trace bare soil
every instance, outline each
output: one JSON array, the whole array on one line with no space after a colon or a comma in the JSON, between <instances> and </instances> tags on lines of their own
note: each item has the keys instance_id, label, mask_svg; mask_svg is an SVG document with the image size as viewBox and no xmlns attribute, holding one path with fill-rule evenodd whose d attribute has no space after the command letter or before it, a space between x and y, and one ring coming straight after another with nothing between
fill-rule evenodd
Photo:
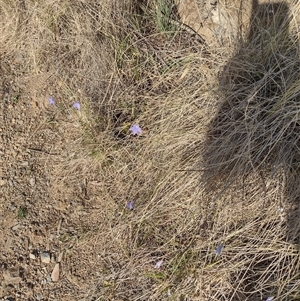
<instances>
[{"instance_id":1,"label":"bare soil","mask_svg":"<svg viewBox=\"0 0 300 301\"><path fill-rule=\"evenodd\" d=\"M1 226L0 244L1 254L1 268L3 272L0 294L5 301L4 296L11 296L9 300L78 300L76 296L81 296L75 291L80 291L80 281L68 288L64 280L71 270L75 280L77 273L83 275L80 267L85 266L84 254L80 255L79 261L70 259L69 252L77 253L78 250L71 251L68 240L75 240L78 234L78 228L86 227L91 230L92 225L89 211L90 203L86 203L90 196L84 176L77 181L69 184L73 186L72 193L68 194L67 190L62 192L64 185L55 183L69 179L54 179L56 167L61 165L63 161L70 158L69 148L79 136L79 126L74 118L75 112L71 112L71 107L62 113L56 106L50 107L43 86L45 82L45 76L35 76L24 78L17 70L16 62L11 61L9 66L1 66L2 89L1 94L1 166ZM51 282L51 273L60 255L62 275L57 283ZM40 257L43 252L49 253L51 257L51 263L42 263ZM89 266L83 269L88 274ZM88 276L84 284L88 284Z\"/></svg>"}]
</instances>

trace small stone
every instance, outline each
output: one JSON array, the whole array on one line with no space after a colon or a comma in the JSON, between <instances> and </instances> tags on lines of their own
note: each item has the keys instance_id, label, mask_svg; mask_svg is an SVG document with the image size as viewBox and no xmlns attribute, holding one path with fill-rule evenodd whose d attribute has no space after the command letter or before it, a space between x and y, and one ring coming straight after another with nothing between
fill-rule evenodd
<instances>
[{"instance_id":1,"label":"small stone","mask_svg":"<svg viewBox=\"0 0 300 301\"><path fill-rule=\"evenodd\" d=\"M51 259L50 257L50 253L46 252L42 252L40 256L41 256L41 261L44 263L50 263Z\"/></svg>"},{"instance_id":2,"label":"small stone","mask_svg":"<svg viewBox=\"0 0 300 301\"><path fill-rule=\"evenodd\" d=\"M9 204L9 208L11 211L15 211L17 208L15 205L11 204L10 206Z\"/></svg>"},{"instance_id":3,"label":"small stone","mask_svg":"<svg viewBox=\"0 0 300 301\"><path fill-rule=\"evenodd\" d=\"M59 264L61 262L63 258L64 252L62 251L59 255L57 261Z\"/></svg>"},{"instance_id":4,"label":"small stone","mask_svg":"<svg viewBox=\"0 0 300 301\"><path fill-rule=\"evenodd\" d=\"M33 186L35 185L35 178L31 178L30 181L30 185Z\"/></svg>"},{"instance_id":5,"label":"small stone","mask_svg":"<svg viewBox=\"0 0 300 301\"><path fill-rule=\"evenodd\" d=\"M46 283L50 283L52 280L50 275L49 274L46 278Z\"/></svg>"},{"instance_id":6,"label":"small stone","mask_svg":"<svg viewBox=\"0 0 300 301\"><path fill-rule=\"evenodd\" d=\"M2 179L0 179L0 186L4 186L6 183L6 181Z\"/></svg>"},{"instance_id":7,"label":"small stone","mask_svg":"<svg viewBox=\"0 0 300 301\"><path fill-rule=\"evenodd\" d=\"M30 253L29 256L29 258L34 260L35 258L36 260L36 256L34 254Z\"/></svg>"},{"instance_id":8,"label":"small stone","mask_svg":"<svg viewBox=\"0 0 300 301\"><path fill-rule=\"evenodd\" d=\"M16 225L12 227L13 232L14 231L19 230L17 229L21 226L20 225L18 222Z\"/></svg>"},{"instance_id":9,"label":"small stone","mask_svg":"<svg viewBox=\"0 0 300 301\"><path fill-rule=\"evenodd\" d=\"M51 278L53 282L57 282L59 279L60 268L60 264L58 262L54 267L53 272L52 270Z\"/></svg>"}]
</instances>

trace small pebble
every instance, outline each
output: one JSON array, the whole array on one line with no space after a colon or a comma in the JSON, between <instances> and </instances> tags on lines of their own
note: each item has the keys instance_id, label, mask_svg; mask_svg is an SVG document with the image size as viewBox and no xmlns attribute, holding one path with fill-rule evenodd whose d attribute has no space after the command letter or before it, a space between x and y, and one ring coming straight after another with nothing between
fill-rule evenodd
<instances>
[{"instance_id":1,"label":"small pebble","mask_svg":"<svg viewBox=\"0 0 300 301\"><path fill-rule=\"evenodd\" d=\"M48 275L46 278L46 282L49 283L52 281L51 277Z\"/></svg>"},{"instance_id":2,"label":"small pebble","mask_svg":"<svg viewBox=\"0 0 300 301\"><path fill-rule=\"evenodd\" d=\"M18 208L14 205L12 203L9 207L9 209L12 211L14 211Z\"/></svg>"},{"instance_id":3,"label":"small pebble","mask_svg":"<svg viewBox=\"0 0 300 301\"><path fill-rule=\"evenodd\" d=\"M29 258L34 260L35 258L36 260L36 256L34 254L30 253L29 256Z\"/></svg>"},{"instance_id":4,"label":"small pebble","mask_svg":"<svg viewBox=\"0 0 300 301\"><path fill-rule=\"evenodd\" d=\"M35 178L31 178L30 181L30 185L33 186L35 185Z\"/></svg>"},{"instance_id":5,"label":"small pebble","mask_svg":"<svg viewBox=\"0 0 300 301\"><path fill-rule=\"evenodd\" d=\"M57 282L59 279L60 268L60 264L58 263L57 263L54 268L51 275L51 278L53 282Z\"/></svg>"},{"instance_id":6,"label":"small pebble","mask_svg":"<svg viewBox=\"0 0 300 301\"><path fill-rule=\"evenodd\" d=\"M59 255L57 261L58 263L62 261L64 253L63 250Z\"/></svg>"},{"instance_id":7,"label":"small pebble","mask_svg":"<svg viewBox=\"0 0 300 301\"><path fill-rule=\"evenodd\" d=\"M18 229L20 226L19 222L17 225L16 223L16 225L12 227L13 232L14 231L18 230Z\"/></svg>"},{"instance_id":8,"label":"small pebble","mask_svg":"<svg viewBox=\"0 0 300 301\"><path fill-rule=\"evenodd\" d=\"M44 263L50 263L51 259L50 258L50 254L48 252L44 252L40 254L41 258L41 261Z\"/></svg>"},{"instance_id":9,"label":"small pebble","mask_svg":"<svg viewBox=\"0 0 300 301\"><path fill-rule=\"evenodd\" d=\"M55 259L55 255L53 253L51 256L51 263L55 263L57 261Z\"/></svg>"}]
</instances>

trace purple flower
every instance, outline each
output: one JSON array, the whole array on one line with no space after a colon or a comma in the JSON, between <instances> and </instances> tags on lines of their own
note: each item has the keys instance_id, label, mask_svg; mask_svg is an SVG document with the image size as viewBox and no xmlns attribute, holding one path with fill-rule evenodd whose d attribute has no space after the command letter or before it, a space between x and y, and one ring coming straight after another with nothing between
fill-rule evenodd
<instances>
[{"instance_id":1,"label":"purple flower","mask_svg":"<svg viewBox=\"0 0 300 301\"><path fill-rule=\"evenodd\" d=\"M160 268L163 262L163 260L158 261L155 265L155 268L158 269Z\"/></svg>"},{"instance_id":2,"label":"purple flower","mask_svg":"<svg viewBox=\"0 0 300 301\"><path fill-rule=\"evenodd\" d=\"M141 134L142 132L142 130L138 124L134 124L130 127L129 131L131 131L131 132L134 136L138 134Z\"/></svg>"},{"instance_id":3,"label":"purple flower","mask_svg":"<svg viewBox=\"0 0 300 301\"><path fill-rule=\"evenodd\" d=\"M133 201L131 201L127 203L127 207L129 210L133 210L134 206L133 208Z\"/></svg>"},{"instance_id":4,"label":"purple flower","mask_svg":"<svg viewBox=\"0 0 300 301\"><path fill-rule=\"evenodd\" d=\"M52 97L48 97L48 102L50 105L54 105L55 103L55 99Z\"/></svg>"},{"instance_id":5,"label":"purple flower","mask_svg":"<svg viewBox=\"0 0 300 301\"><path fill-rule=\"evenodd\" d=\"M222 243L221 245L218 246L216 250L216 255L220 255L222 251L223 247Z\"/></svg>"},{"instance_id":6,"label":"purple flower","mask_svg":"<svg viewBox=\"0 0 300 301\"><path fill-rule=\"evenodd\" d=\"M74 102L73 107L74 108L78 110L80 110L80 103L78 102Z\"/></svg>"},{"instance_id":7,"label":"purple flower","mask_svg":"<svg viewBox=\"0 0 300 301\"><path fill-rule=\"evenodd\" d=\"M271 296L267 298L266 301L271 301L275 298L272 296Z\"/></svg>"}]
</instances>

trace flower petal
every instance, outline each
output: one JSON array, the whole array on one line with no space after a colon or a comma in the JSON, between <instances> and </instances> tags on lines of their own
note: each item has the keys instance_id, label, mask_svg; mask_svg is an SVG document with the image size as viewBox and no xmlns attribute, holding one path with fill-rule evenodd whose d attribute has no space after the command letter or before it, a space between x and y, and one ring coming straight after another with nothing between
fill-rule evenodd
<instances>
[{"instance_id":1,"label":"flower petal","mask_svg":"<svg viewBox=\"0 0 300 301\"><path fill-rule=\"evenodd\" d=\"M55 99L52 97L48 97L48 102L50 105L54 105L55 103Z\"/></svg>"},{"instance_id":2,"label":"flower petal","mask_svg":"<svg viewBox=\"0 0 300 301\"><path fill-rule=\"evenodd\" d=\"M158 261L155 265L155 268L158 269L160 268L163 262L163 260Z\"/></svg>"},{"instance_id":3,"label":"flower petal","mask_svg":"<svg viewBox=\"0 0 300 301\"><path fill-rule=\"evenodd\" d=\"M221 245L218 246L216 250L216 255L220 255L222 251L223 247L222 243Z\"/></svg>"},{"instance_id":4,"label":"flower petal","mask_svg":"<svg viewBox=\"0 0 300 301\"><path fill-rule=\"evenodd\" d=\"M81 107L79 102L74 102L73 107L74 108L78 110L80 110L80 106Z\"/></svg>"},{"instance_id":5,"label":"flower petal","mask_svg":"<svg viewBox=\"0 0 300 301\"><path fill-rule=\"evenodd\" d=\"M142 130L138 124L134 124L129 128L131 129L129 129L134 136L138 134L141 134L142 132Z\"/></svg>"},{"instance_id":6,"label":"flower petal","mask_svg":"<svg viewBox=\"0 0 300 301\"><path fill-rule=\"evenodd\" d=\"M133 210L134 206L133 208L133 201L131 201L127 203L127 206L129 210Z\"/></svg>"}]
</instances>

